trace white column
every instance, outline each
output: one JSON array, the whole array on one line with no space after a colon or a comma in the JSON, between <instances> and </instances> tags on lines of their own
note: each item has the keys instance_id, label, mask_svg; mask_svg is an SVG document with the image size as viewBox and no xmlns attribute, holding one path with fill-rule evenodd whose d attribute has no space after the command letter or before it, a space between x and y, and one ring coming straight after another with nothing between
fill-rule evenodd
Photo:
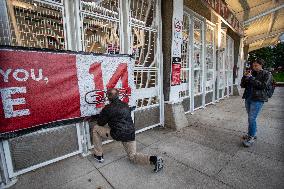
<instances>
[{"instance_id":1,"label":"white column","mask_svg":"<svg viewBox=\"0 0 284 189\"><path fill-rule=\"evenodd\" d=\"M172 30L172 42L171 57L171 62L172 64L173 57L177 57L181 58L181 49L182 41L181 39L180 46L180 55L177 55L173 52L176 50L175 39L175 20L179 20L183 21L183 0L173 0L173 5ZM171 86L170 93L170 101L174 103L175 102L179 102L179 91L181 90L181 86L179 85L175 85L177 86ZM171 71L171 76L172 74L172 69Z\"/></svg>"},{"instance_id":2,"label":"white column","mask_svg":"<svg viewBox=\"0 0 284 189\"><path fill-rule=\"evenodd\" d=\"M127 0L120 0L120 21L120 53L123 54L131 54L131 38L130 16L130 12L129 1Z\"/></svg>"}]
</instances>

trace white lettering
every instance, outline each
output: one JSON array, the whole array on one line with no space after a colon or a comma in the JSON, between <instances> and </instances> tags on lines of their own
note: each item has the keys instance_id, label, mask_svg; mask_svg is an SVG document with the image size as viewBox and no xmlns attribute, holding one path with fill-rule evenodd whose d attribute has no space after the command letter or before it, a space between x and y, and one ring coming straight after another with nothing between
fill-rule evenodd
<instances>
[{"instance_id":1,"label":"white lettering","mask_svg":"<svg viewBox=\"0 0 284 189\"><path fill-rule=\"evenodd\" d=\"M1 69L0 68L0 73L3 77L4 82L8 82L8 77L12 70L13 69L7 69L7 71L5 72Z\"/></svg>"},{"instance_id":2,"label":"white lettering","mask_svg":"<svg viewBox=\"0 0 284 189\"><path fill-rule=\"evenodd\" d=\"M7 83L7 82L11 81L11 77L14 76L13 77L16 81L23 82L27 81L29 78L33 80L38 82L39 81L44 80L47 84L48 82L48 78L43 76L43 69L37 69L39 70L31 69L30 68L30 72L24 69L17 69L13 70L9 68L5 71L2 69L0 69L0 75L2 75L3 79L3 81ZM11 74L12 76L10 76Z\"/></svg>"},{"instance_id":3,"label":"white lettering","mask_svg":"<svg viewBox=\"0 0 284 189\"><path fill-rule=\"evenodd\" d=\"M35 70L33 69L31 69L31 78L36 81L39 81L43 79L42 69L39 69L38 72L38 77L36 78L35 74Z\"/></svg>"},{"instance_id":4,"label":"white lettering","mask_svg":"<svg viewBox=\"0 0 284 189\"><path fill-rule=\"evenodd\" d=\"M2 101L5 117L6 118L18 117L28 115L30 115L30 113L29 109L15 110L14 111L13 106L18 105L25 104L25 98L20 98L12 99L12 94L21 93L26 93L26 87L9 87L11 88L6 88L0 89L0 90Z\"/></svg>"},{"instance_id":5,"label":"white lettering","mask_svg":"<svg viewBox=\"0 0 284 189\"><path fill-rule=\"evenodd\" d=\"M16 69L13 73L13 77L18 81L27 81L28 77L29 79L29 74L26 70L22 69ZM24 73L25 76L23 78L19 78L18 74L20 73Z\"/></svg>"}]
</instances>

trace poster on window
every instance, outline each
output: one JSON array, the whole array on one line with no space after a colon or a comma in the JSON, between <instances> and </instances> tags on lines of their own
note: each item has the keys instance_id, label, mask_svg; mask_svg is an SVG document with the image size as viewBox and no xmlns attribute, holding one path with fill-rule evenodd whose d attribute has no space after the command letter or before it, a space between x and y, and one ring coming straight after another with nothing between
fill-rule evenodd
<instances>
[{"instance_id":1,"label":"poster on window","mask_svg":"<svg viewBox=\"0 0 284 189\"><path fill-rule=\"evenodd\" d=\"M172 80L171 84L172 86L179 85L180 85L181 81L180 76L181 78L181 64L179 63L173 63L172 66L172 76L171 80Z\"/></svg>"},{"instance_id":2,"label":"poster on window","mask_svg":"<svg viewBox=\"0 0 284 189\"><path fill-rule=\"evenodd\" d=\"M173 32L172 47L172 57L181 57L183 37L182 34L183 24L183 20L178 18L174 18L173 28Z\"/></svg>"},{"instance_id":3,"label":"poster on window","mask_svg":"<svg viewBox=\"0 0 284 189\"><path fill-rule=\"evenodd\" d=\"M0 133L12 132L40 126L46 124L98 114L107 102L106 94L107 88L118 88L121 100L132 106L136 104L131 95L135 88L133 72L134 60L126 55L107 55L83 54L68 52L62 52L21 49L15 49L11 48L0 48Z\"/></svg>"},{"instance_id":4,"label":"poster on window","mask_svg":"<svg viewBox=\"0 0 284 189\"><path fill-rule=\"evenodd\" d=\"M183 6L183 1L174 1L173 4L173 9L172 28L172 38L171 55L172 61L171 80L171 86L180 85L181 81L180 74L181 76L181 61L182 53L183 33L183 11L179 11Z\"/></svg>"}]
</instances>

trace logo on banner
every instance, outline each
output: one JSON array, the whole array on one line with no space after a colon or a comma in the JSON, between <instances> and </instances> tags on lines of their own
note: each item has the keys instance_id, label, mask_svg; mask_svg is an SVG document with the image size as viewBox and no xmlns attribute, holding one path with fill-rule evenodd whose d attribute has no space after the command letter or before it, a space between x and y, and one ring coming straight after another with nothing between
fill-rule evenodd
<instances>
[{"instance_id":1,"label":"logo on banner","mask_svg":"<svg viewBox=\"0 0 284 189\"><path fill-rule=\"evenodd\" d=\"M77 70L79 86L80 96L80 102L81 116L87 116L97 114L107 101L106 94L107 90L111 88L116 88L119 90L120 98L122 101L130 104L134 104L130 97L132 90L135 86L130 86L129 78L133 79L132 75L130 74L134 72L130 69L133 67L125 62L129 62L129 57L118 57L114 58L105 56L97 57L92 55L86 56L87 55L82 56L78 55L76 65L77 63Z\"/></svg>"}]
</instances>

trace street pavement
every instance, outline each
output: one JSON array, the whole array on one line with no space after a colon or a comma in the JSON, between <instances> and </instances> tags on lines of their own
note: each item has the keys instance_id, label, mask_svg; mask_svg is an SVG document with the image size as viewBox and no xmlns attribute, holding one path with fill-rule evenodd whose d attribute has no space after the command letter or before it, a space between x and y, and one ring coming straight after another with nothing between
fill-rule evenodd
<instances>
[{"instance_id":1,"label":"street pavement","mask_svg":"<svg viewBox=\"0 0 284 189\"><path fill-rule=\"evenodd\" d=\"M188 115L189 126L179 131L175 131L164 128L155 128L137 135L137 147L138 151L150 154L156 154L164 157L165 169L158 173L152 173L153 167L137 165L130 163L120 143L114 142L104 145L105 162L101 164L97 163L91 156L83 157L79 155L58 162L19 176L17 182L11 189L128 189L193 189L197 188L212 189L234 188L245 189L284 189L284 88L277 88L273 97L264 106L258 121L258 140L252 148L244 148L241 144L241 136L247 132L247 117L243 101L240 96L233 96Z\"/></svg>"}]
</instances>

